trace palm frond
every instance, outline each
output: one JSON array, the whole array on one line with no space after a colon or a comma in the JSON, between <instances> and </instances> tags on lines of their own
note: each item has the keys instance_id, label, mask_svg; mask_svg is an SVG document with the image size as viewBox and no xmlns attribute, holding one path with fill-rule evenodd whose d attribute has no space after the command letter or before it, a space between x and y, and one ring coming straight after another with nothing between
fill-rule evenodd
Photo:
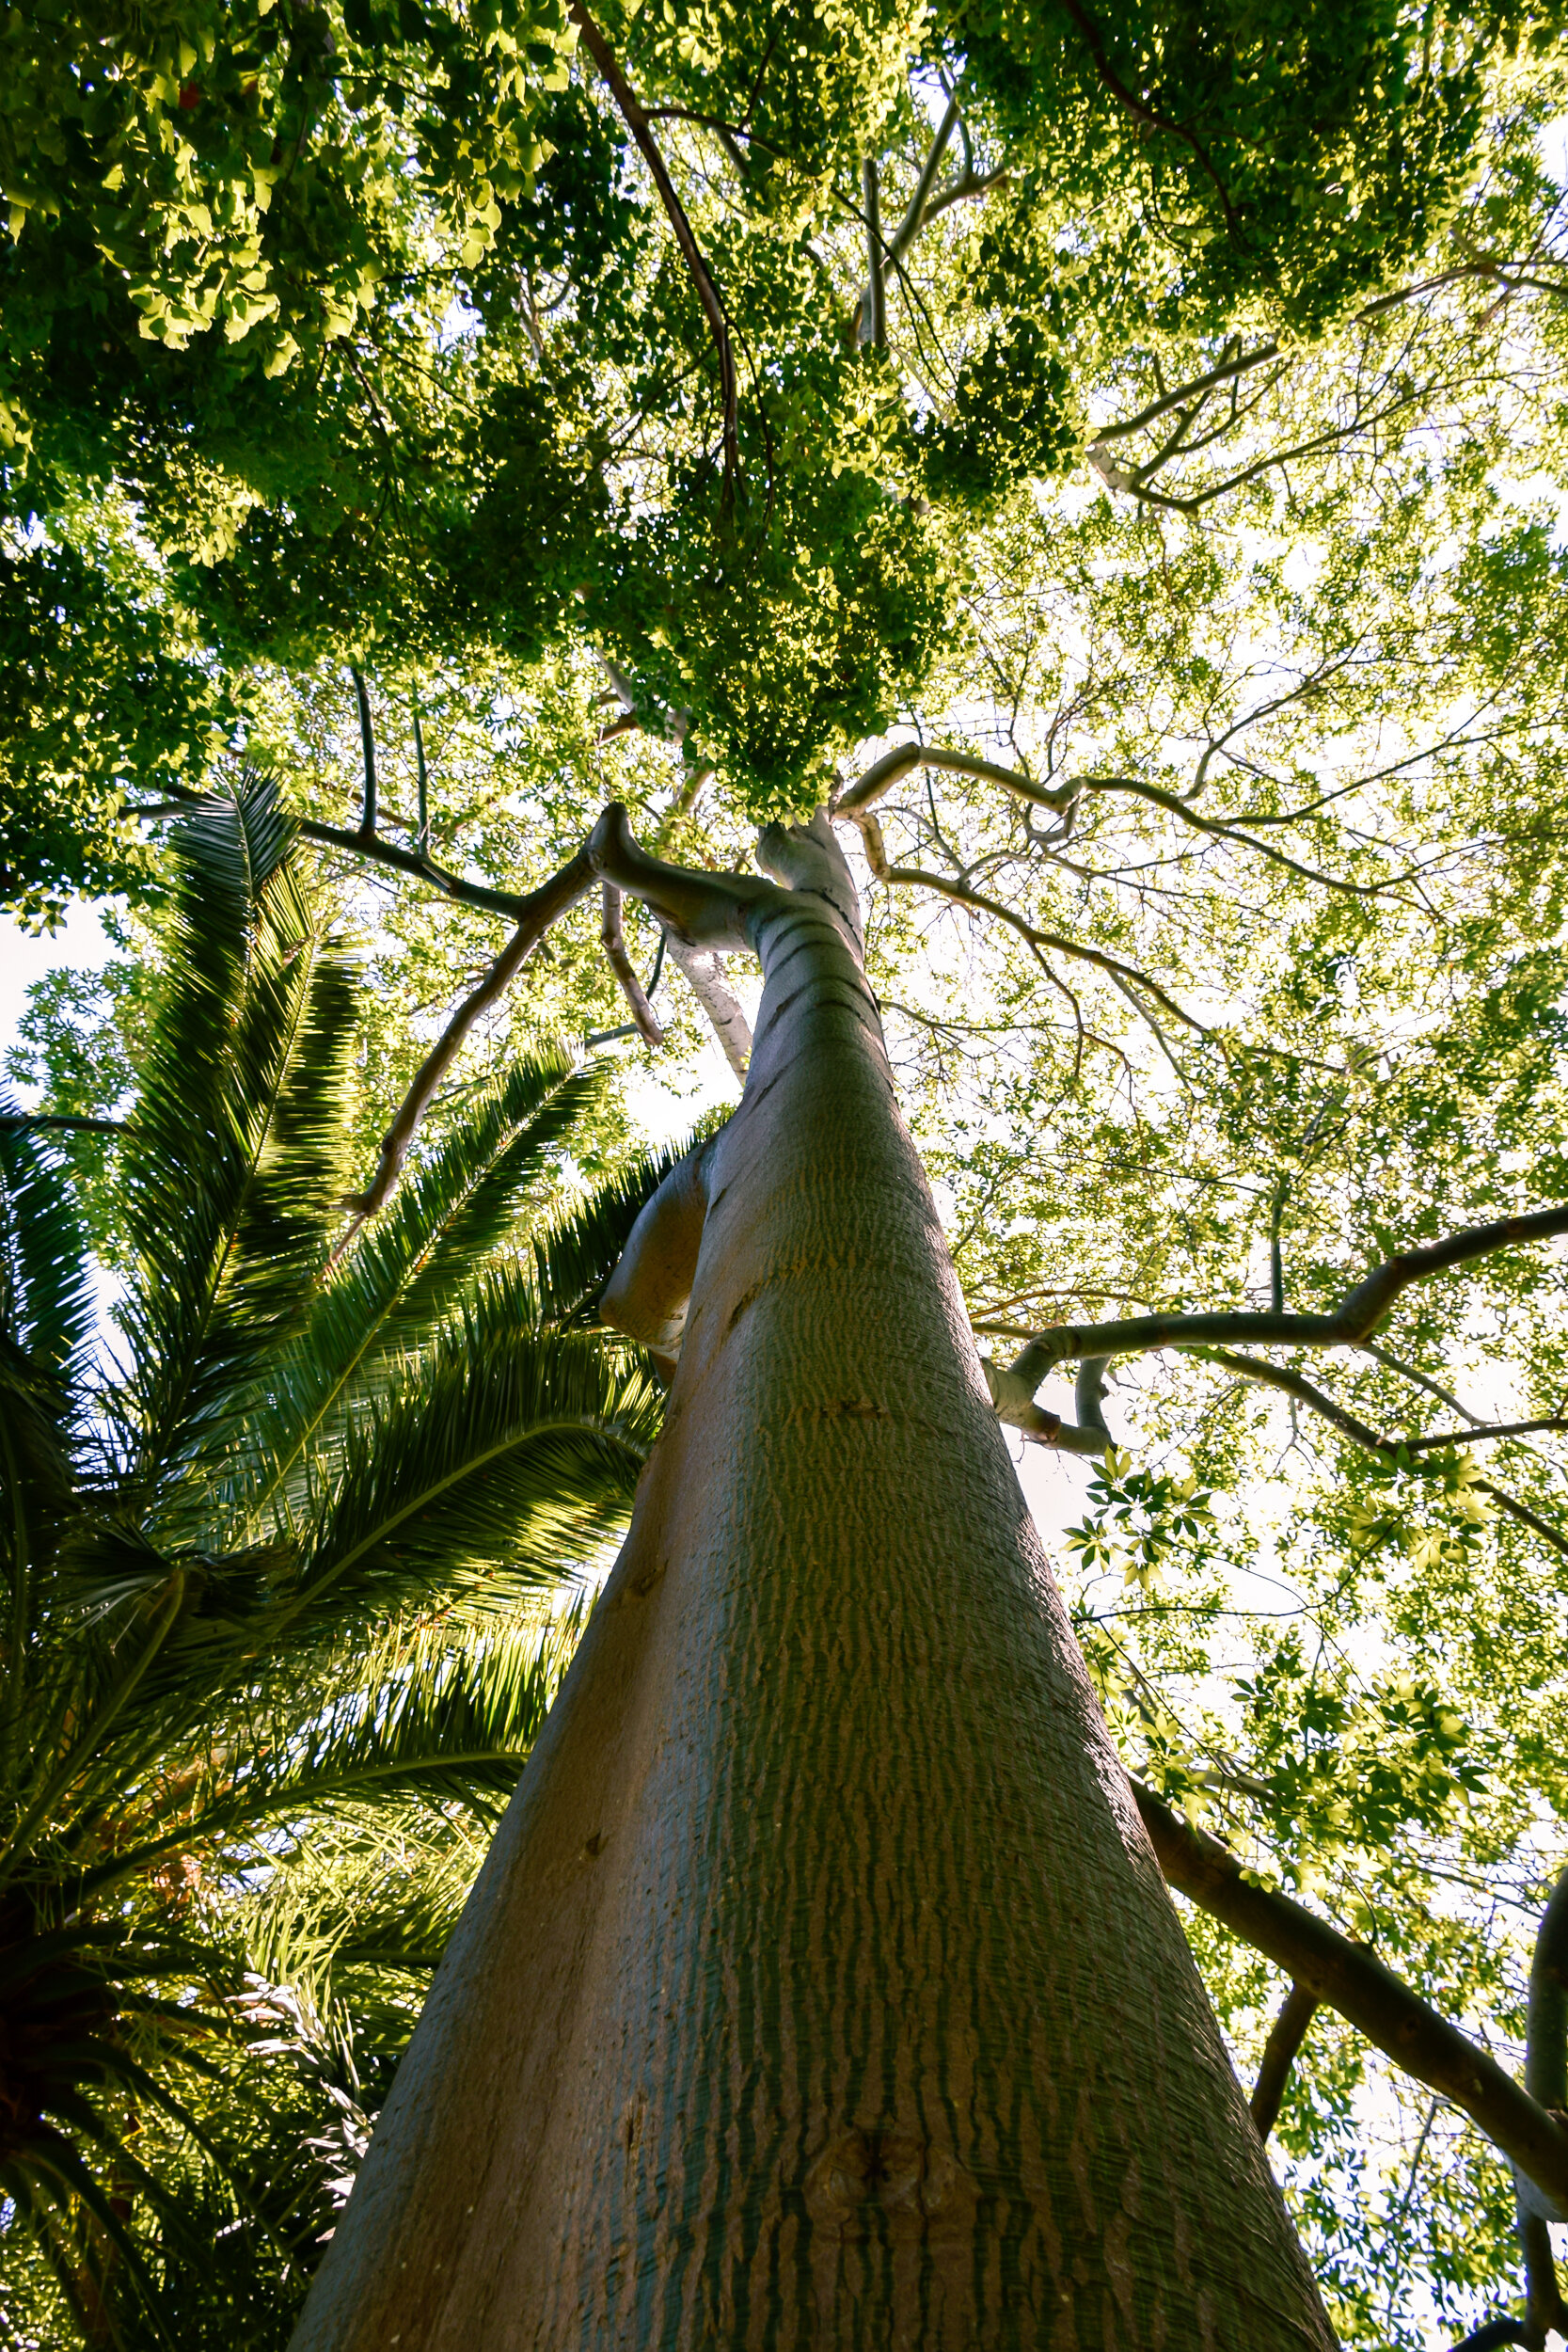
<instances>
[{"instance_id":1,"label":"palm frond","mask_svg":"<svg viewBox=\"0 0 1568 2352\"><path fill-rule=\"evenodd\" d=\"M9 1095L0 1093L0 1331L35 1367L69 1387L81 1369L81 1355L92 1327L93 1306L90 1265L85 1226L70 1195L66 1164L40 1136L7 1122L20 1116Z\"/></svg>"},{"instance_id":2,"label":"palm frond","mask_svg":"<svg viewBox=\"0 0 1568 2352\"><path fill-rule=\"evenodd\" d=\"M233 1497L246 1532L258 1534L264 1515L307 1508L309 1473L325 1451L329 1456L356 1403L380 1387L388 1360L425 1341L514 1231L536 1185L553 1170L556 1155L609 1083L602 1065L575 1066L566 1047L546 1042L508 1069L405 1184L383 1217L365 1229L319 1293L308 1328L271 1368L270 1394L253 1406Z\"/></svg>"},{"instance_id":3,"label":"palm frond","mask_svg":"<svg viewBox=\"0 0 1568 2352\"><path fill-rule=\"evenodd\" d=\"M120 1402L129 1475L149 1500L171 1470L201 1489L280 1343L298 1327L312 1281L325 1263L348 1168L345 1088L352 1040L353 980L345 961L319 937L293 865L273 787L251 780L200 807L186 829L177 938L121 1161L129 1226L139 1262L138 1280L123 1316L135 1369Z\"/></svg>"},{"instance_id":4,"label":"palm frond","mask_svg":"<svg viewBox=\"0 0 1568 2352\"><path fill-rule=\"evenodd\" d=\"M670 1171L700 1141L716 1132L729 1114L721 1112L702 1120L685 1140L642 1155L592 1190L532 1238L539 1315L542 1321L568 1328L591 1327L597 1323L597 1304L622 1255L639 1214Z\"/></svg>"},{"instance_id":5,"label":"palm frond","mask_svg":"<svg viewBox=\"0 0 1568 2352\"><path fill-rule=\"evenodd\" d=\"M261 1718L252 1724L248 1741L230 1746L228 1784L182 1833L191 1842L256 1826L281 1812L294 1816L349 1804L370 1804L417 1794L492 1812L509 1796L576 1645L582 1616L578 1607L541 1624L494 1622L477 1639L456 1640L445 1622L396 1629L324 1677L334 1695L308 1724Z\"/></svg>"},{"instance_id":6,"label":"palm frond","mask_svg":"<svg viewBox=\"0 0 1568 2352\"><path fill-rule=\"evenodd\" d=\"M349 1433L339 1485L305 1534L295 1611L301 1628L319 1613L380 1622L432 1591L483 1597L558 1581L623 1522L659 1422L663 1399L652 1377L587 1334L537 1333L528 1327L534 1305L529 1285L504 1268L489 1275L441 1340Z\"/></svg>"}]
</instances>

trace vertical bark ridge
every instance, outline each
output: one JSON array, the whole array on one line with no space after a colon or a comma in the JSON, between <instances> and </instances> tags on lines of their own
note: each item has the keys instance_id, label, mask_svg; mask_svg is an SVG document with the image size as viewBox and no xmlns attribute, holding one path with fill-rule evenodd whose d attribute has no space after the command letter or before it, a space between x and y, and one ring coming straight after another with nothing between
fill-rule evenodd
<instances>
[{"instance_id":1,"label":"vertical bark ridge","mask_svg":"<svg viewBox=\"0 0 1568 2352\"><path fill-rule=\"evenodd\" d=\"M984 1386L929 1191L897 1110L876 1013L853 945L821 897L806 889L768 900L752 918L767 979L744 1103L705 1162L709 1202L665 1432L644 1476L629 1537L449 1953L297 2336L295 2352L580 2352L612 2346L951 2352L1037 2344L1061 2352L1323 2352L1332 2341L1051 1581Z\"/></svg>"}]
</instances>

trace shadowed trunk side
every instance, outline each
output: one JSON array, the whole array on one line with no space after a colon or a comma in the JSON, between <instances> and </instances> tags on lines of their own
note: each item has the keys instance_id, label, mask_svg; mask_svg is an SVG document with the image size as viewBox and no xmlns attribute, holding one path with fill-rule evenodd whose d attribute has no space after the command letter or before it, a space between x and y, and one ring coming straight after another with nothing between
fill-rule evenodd
<instances>
[{"instance_id":1,"label":"shadowed trunk side","mask_svg":"<svg viewBox=\"0 0 1568 2352\"><path fill-rule=\"evenodd\" d=\"M1044 1564L981 1375L927 1184L900 1117L851 926L818 886L756 896L747 919L767 979L744 1102L697 1169L708 1204L664 1434L642 1481L630 1534L451 1947L295 2339L295 2352L495 2352L564 2346L1155 2346L1323 2352L1332 2341Z\"/></svg>"}]
</instances>

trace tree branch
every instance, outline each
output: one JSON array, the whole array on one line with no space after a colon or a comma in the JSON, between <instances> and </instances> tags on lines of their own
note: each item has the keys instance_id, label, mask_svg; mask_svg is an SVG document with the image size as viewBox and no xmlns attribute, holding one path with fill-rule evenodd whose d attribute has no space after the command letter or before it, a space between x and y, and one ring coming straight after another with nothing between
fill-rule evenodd
<instances>
[{"instance_id":1,"label":"tree branch","mask_svg":"<svg viewBox=\"0 0 1568 2352\"><path fill-rule=\"evenodd\" d=\"M752 1042L751 1029L742 1008L727 985L723 963L715 950L695 946L671 930L664 932L671 955L683 973L712 1028L732 1072L744 1085Z\"/></svg>"},{"instance_id":2,"label":"tree branch","mask_svg":"<svg viewBox=\"0 0 1568 2352\"><path fill-rule=\"evenodd\" d=\"M696 946L748 947L747 924L752 911L777 899L776 886L759 878L736 874L712 875L667 866L641 850L633 839L624 804L608 804L583 847L557 873L528 897L506 901L519 916L516 931L481 983L457 1009L415 1077L383 1144L376 1172L366 1191L344 1201L359 1220L380 1210L390 1196L405 1155L441 1081L479 1016L499 997L546 931L598 881L639 898L664 926ZM403 853L395 861L424 876L423 865ZM362 850L368 846L348 835L346 846Z\"/></svg>"},{"instance_id":3,"label":"tree branch","mask_svg":"<svg viewBox=\"0 0 1568 2352\"><path fill-rule=\"evenodd\" d=\"M997 899L927 869L888 865L875 818L858 818L874 876L887 885L924 887L974 912L989 914L1006 925L1035 949L1055 951L1104 972L1115 981L1145 991L1177 1020L1201 1037L1209 1032L1148 975L1110 955L1064 935L1039 930Z\"/></svg>"},{"instance_id":4,"label":"tree branch","mask_svg":"<svg viewBox=\"0 0 1568 2352\"><path fill-rule=\"evenodd\" d=\"M377 1213L389 1199L404 1159L428 1106L479 1016L499 999L549 927L588 891L596 876L592 851L587 846L526 900L528 912L483 980L458 1007L419 1070L383 1142L377 1168L367 1189L343 1203L360 1219Z\"/></svg>"},{"instance_id":5,"label":"tree branch","mask_svg":"<svg viewBox=\"0 0 1568 2352\"><path fill-rule=\"evenodd\" d=\"M834 819L847 818L857 823L885 793L917 768L957 773L1000 784L1017 798L1060 813L1079 796L1078 785L1042 787L1023 774L972 754L917 743L898 746L873 764L854 786L839 796L831 808Z\"/></svg>"},{"instance_id":6,"label":"tree branch","mask_svg":"<svg viewBox=\"0 0 1568 2352\"><path fill-rule=\"evenodd\" d=\"M1113 1356L1148 1352L1170 1345L1245 1343L1312 1347L1358 1345L1369 1339L1403 1290L1419 1279L1472 1262L1498 1250L1568 1233L1568 1206L1557 1205L1462 1231L1440 1241L1399 1254L1376 1267L1326 1313L1278 1313L1248 1311L1157 1314L1090 1326L1061 1325L1037 1333L1013 1364L1014 1371L1037 1382L1058 1362L1089 1355Z\"/></svg>"},{"instance_id":7,"label":"tree branch","mask_svg":"<svg viewBox=\"0 0 1568 2352\"><path fill-rule=\"evenodd\" d=\"M1306 1986L1292 1982L1267 2039L1259 2070L1248 2105L1259 2137L1266 2142L1277 2120L1289 2074L1320 2003L1319 1996Z\"/></svg>"},{"instance_id":8,"label":"tree branch","mask_svg":"<svg viewBox=\"0 0 1568 2352\"><path fill-rule=\"evenodd\" d=\"M645 160L681 250L707 321L719 360L723 417L724 474L727 492L731 491L739 468L736 374L727 316L721 297L669 174L647 117L622 72L605 37L580 0L569 0L568 10Z\"/></svg>"},{"instance_id":9,"label":"tree branch","mask_svg":"<svg viewBox=\"0 0 1568 2352\"><path fill-rule=\"evenodd\" d=\"M1493 2058L1433 2009L1371 1952L1284 1895L1249 1883L1238 1857L1217 1839L1186 1822L1135 1778L1131 1787L1166 1882L1289 1973L1296 1984L1336 2010L1403 2071L1461 2108L1552 2204L1568 2215L1568 2132L1554 2114L1512 2079Z\"/></svg>"},{"instance_id":10,"label":"tree branch","mask_svg":"<svg viewBox=\"0 0 1568 2352\"><path fill-rule=\"evenodd\" d=\"M860 343L878 349L886 348L886 315L883 251L880 226L879 173L876 159L869 155L863 160L862 182L867 260L867 285L859 335Z\"/></svg>"},{"instance_id":11,"label":"tree branch","mask_svg":"<svg viewBox=\"0 0 1568 2352\"><path fill-rule=\"evenodd\" d=\"M357 704L362 751L363 786L362 790L362 812L359 832L367 840L375 838L377 820L377 790L373 730L367 686L363 674L358 666L351 663L349 667Z\"/></svg>"},{"instance_id":12,"label":"tree branch","mask_svg":"<svg viewBox=\"0 0 1568 2352\"><path fill-rule=\"evenodd\" d=\"M631 1010L636 1027L647 1043L656 1047L664 1043L664 1035L626 948L622 927L623 894L619 888L607 881L601 890L601 940L608 961Z\"/></svg>"},{"instance_id":13,"label":"tree branch","mask_svg":"<svg viewBox=\"0 0 1568 2352\"><path fill-rule=\"evenodd\" d=\"M379 836L372 838L311 819L295 819L300 836L366 858L424 882L453 901L510 916L515 921L527 920L532 902L532 895L508 892L467 882L420 854L402 849Z\"/></svg>"}]
</instances>

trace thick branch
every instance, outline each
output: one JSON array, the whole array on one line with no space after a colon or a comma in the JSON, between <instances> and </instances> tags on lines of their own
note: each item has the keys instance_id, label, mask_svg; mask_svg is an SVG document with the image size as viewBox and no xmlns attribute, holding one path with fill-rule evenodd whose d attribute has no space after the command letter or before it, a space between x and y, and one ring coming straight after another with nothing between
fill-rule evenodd
<instances>
[{"instance_id":1,"label":"thick branch","mask_svg":"<svg viewBox=\"0 0 1568 2352\"><path fill-rule=\"evenodd\" d=\"M1558 1205L1466 1230L1389 1259L1370 1274L1325 1313L1281 1313L1246 1311L1156 1314L1093 1326L1060 1326L1039 1332L1015 1360L1013 1370L1037 1382L1058 1362L1089 1355L1112 1357L1191 1344L1279 1344L1296 1347L1357 1346L1370 1338L1402 1291L1418 1279L1478 1260L1497 1250L1568 1233L1568 1206Z\"/></svg>"},{"instance_id":2,"label":"thick branch","mask_svg":"<svg viewBox=\"0 0 1568 2352\"><path fill-rule=\"evenodd\" d=\"M1252 2117L1260 2137L1267 2141L1277 2120L1290 2073L1311 2022L1321 2004L1318 1994L1300 1983L1292 1983L1267 2039L1259 2070L1249 2103Z\"/></svg>"},{"instance_id":3,"label":"thick branch","mask_svg":"<svg viewBox=\"0 0 1568 2352\"><path fill-rule=\"evenodd\" d=\"M1102 1429L1075 1425L1051 1410L1038 1406L1024 1384L1016 1380L1008 1370L984 1355L978 1359L998 1420L1020 1432L1026 1440L1060 1452L1092 1456L1103 1454L1112 1440Z\"/></svg>"},{"instance_id":4,"label":"thick branch","mask_svg":"<svg viewBox=\"0 0 1568 2352\"><path fill-rule=\"evenodd\" d=\"M607 807L587 845L595 873L642 901L662 923L694 945L744 952L751 945L747 928L752 912L777 899L777 886L760 878L732 873L709 874L665 864L641 850L632 837L625 806L615 802Z\"/></svg>"},{"instance_id":5,"label":"thick branch","mask_svg":"<svg viewBox=\"0 0 1568 2352\"><path fill-rule=\"evenodd\" d=\"M685 976L715 1034L732 1072L744 1084L752 1048L752 1033L743 1009L728 987L722 962L715 950L697 947L668 930L664 935L672 956Z\"/></svg>"},{"instance_id":6,"label":"thick branch","mask_svg":"<svg viewBox=\"0 0 1568 2352\"><path fill-rule=\"evenodd\" d=\"M1372 1953L1284 1895L1249 1883L1238 1858L1217 1839L1185 1822L1148 1788L1133 1779L1132 1791L1166 1881L1291 1975L1293 1981L1334 2009L1403 2071L1464 2110L1557 2209L1568 2214L1568 2130L1483 2051L1429 2006Z\"/></svg>"},{"instance_id":7,"label":"thick branch","mask_svg":"<svg viewBox=\"0 0 1568 2352\"><path fill-rule=\"evenodd\" d=\"M706 317L719 359L723 414L725 482L731 483L739 469L736 373L727 317L717 288L669 174L647 117L624 75L599 27L579 0L569 0L569 12L647 164Z\"/></svg>"},{"instance_id":8,"label":"thick branch","mask_svg":"<svg viewBox=\"0 0 1568 2352\"><path fill-rule=\"evenodd\" d=\"M641 1212L599 1306L600 1320L647 1347L666 1378L672 1377L681 1344L707 1207L706 1167L714 1137L695 1146L669 1173Z\"/></svg>"},{"instance_id":9,"label":"thick branch","mask_svg":"<svg viewBox=\"0 0 1568 2352\"><path fill-rule=\"evenodd\" d=\"M377 790L373 730L367 686L363 674L356 665L350 664L350 673L356 699L361 738L363 780L362 812L359 833L368 839L375 837L377 818Z\"/></svg>"},{"instance_id":10,"label":"thick branch","mask_svg":"<svg viewBox=\"0 0 1568 2352\"><path fill-rule=\"evenodd\" d=\"M968 753L916 743L899 746L882 756L833 804L832 816L857 822L887 791L918 768L967 775L998 784L1021 800L1059 812L1067 808L1079 795L1078 785L1042 787L1020 772Z\"/></svg>"},{"instance_id":11,"label":"thick branch","mask_svg":"<svg viewBox=\"0 0 1568 2352\"><path fill-rule=\"evenodd\" d=\"M607 958L631 1010L637 1029L652 1047L664 1043L664 1034L626 949L622 927L623 894L618 887L607 882L602 885L601 939Z\"/></svg>"}]
</instances>

